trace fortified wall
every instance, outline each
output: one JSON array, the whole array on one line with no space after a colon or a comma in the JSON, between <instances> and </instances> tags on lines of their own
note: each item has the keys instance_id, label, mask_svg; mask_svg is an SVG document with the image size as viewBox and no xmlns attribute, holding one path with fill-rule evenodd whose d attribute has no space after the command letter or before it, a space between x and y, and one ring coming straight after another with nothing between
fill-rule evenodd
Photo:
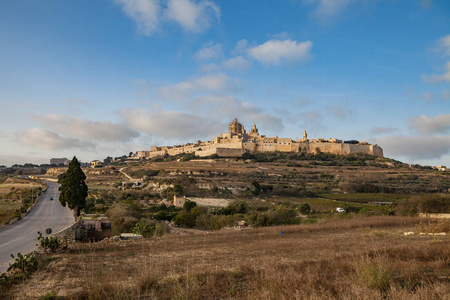
<instances>
[{"instance_id":1,"label":"fortified wall","mask_svg":"<svg viewBox=\"0 0 450 300\"><path fill-rule=\"evenodd\" d=\"M216 154L222 157L238 157L245 153L273 152L277 151L282 152L287 152L311 154L323 153L342 154L362 153L376 156L383 157L383 151L381 147L364 142L354 141L344 141L337 139L330 139L326 140L322 138L314 139L308 139L306 131L303 132L303 138L294 140L289 138L269 137L260 135L255 123L249 132L246 132L243 125L235 118L229 125L229 132L223 133L212 141L203 142L199 141L183 145L167 146L152 146L150 151L137 151L134 158L151 158L164 155L175 155L185 153L195 153L196 156L203 157Z\"/></svg>"}]
</instances>

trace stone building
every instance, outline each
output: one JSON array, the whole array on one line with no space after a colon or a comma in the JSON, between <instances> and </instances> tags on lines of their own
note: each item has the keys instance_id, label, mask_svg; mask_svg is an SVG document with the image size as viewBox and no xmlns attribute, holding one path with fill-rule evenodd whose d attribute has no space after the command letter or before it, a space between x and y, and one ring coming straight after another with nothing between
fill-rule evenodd
<instances>
[{"instance_id":1,"label":"stone building","mask_svg":"<svg viewBox=\"0 0 450 300\"><path fill-rule=\"evenodd\" d=\"M196 156L203 157L216 154L222 157L238 157L245 153L274 152L273 151L298 153L299 152L314 154L321 152L336 154L342 154L363 153L383 157L383 151L381 147L367 143L353 140L344 142L338 139L331 139L325 140L324 138L312 139L308 139L306 130L303 132L302 139L293 140L290 138L268 137L260 134L255 123L249 132L246 132L244 126L235 118L229 125L229 132L223 133L216 137L211 141L204 142L198 141L184 145L168 146L152 146L150 151L138 151L135 155L136 158L151 158L163 155L175 155L185 153L195 153Z\"/></svg>"}]
</instances>

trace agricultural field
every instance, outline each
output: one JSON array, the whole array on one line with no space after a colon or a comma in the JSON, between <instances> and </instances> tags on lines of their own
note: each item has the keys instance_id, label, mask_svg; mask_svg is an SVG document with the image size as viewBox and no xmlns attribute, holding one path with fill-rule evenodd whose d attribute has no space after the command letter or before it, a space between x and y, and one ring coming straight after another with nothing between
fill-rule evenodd
<instances>
[{"instance_id":1,"label":"agricultural field","mask_svg":"<svg viewBox=\"0 0 450 300\"><path fill-rule=\"evenodd\" d=\"M3 181L0 185L0 226L7 223L11 220L20 216L22 212L28 208L31 205L32 197L35 199L45 186L41 182L33 180L14 177L7 177L5 176Z\"/></svg>"}]
</instances>

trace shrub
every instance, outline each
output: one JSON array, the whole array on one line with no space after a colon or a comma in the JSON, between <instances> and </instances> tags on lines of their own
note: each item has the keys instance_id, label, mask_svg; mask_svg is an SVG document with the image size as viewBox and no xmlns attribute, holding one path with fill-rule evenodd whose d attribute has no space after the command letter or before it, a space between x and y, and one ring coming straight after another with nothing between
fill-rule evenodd
<instances>
[{"instance_id":1,"label":"shrub","mask_svg":"<svg viewBox=\"0 0 450 300\"><path fill-rule=\"evenodd\" d=\"M18 269L22 271L22 275L26 277L27 276L34 270L36 269L38 262L36 256L32 253L27 254L23 255L20 253L18 253L16 259L12 253L11 256L13 259L13 263L9 265L9 269L8 267L7 271L10 271L14 269Z\"/></svg>"},{"instance_id":2,"label":"shrub","mask_svg":"<svg viewBox=\"0 0 450 300\"><path fill-rule=\"evenodd\" d=\"M362 259L356 263L355 269L357 277L361 281L369 288L378 290L381 292L387 292L390 288L392 279L394 274L394 270L389 262L385 259L380 256L373 258L365 257L367 258Z\"/></svg>"},{"instance_id":3,"label":"shrub","mask_svg":"<svg viewBox=\"0 0 450 300\"><path fill-rule=\"evenodd\" d=\"M194 201L186 200L183 206L183 209L189 212L195 207L197 206L197 203Z\"/></svg>"},{"instance_id":4,"label":"shrub","mask_svg":"<svg viewBox=\"0 0 450 300\"><path fill-rule=\"evenodd\" d=\"M177 214L172 220L177 226L190 227L190 228L195 226L196 218L196 216L186 211L182 211L178 213Z\"/></svg>"},{"instance_id":5,"label":"shrub","mask_svg":"<svg viewBox=\"0 0 450 300\"><path fill-rule=\"evenodd\" d=\"M403 199L399 201L398 201L396 209L397 214L403 216L413 216L417 214L418 212L418 202L410 199Z\"/></svg>"},{"instance_id":6,"label":"shrub","mask_svg":"<svg viewBox=\"0 0 450 300\"><path fill-rule=\"evenodd\" d=\"M342 208L344 208L347 213L353 212L356 213L357 213L363 208L354 206L348 204L344 204L343 203Z\"/></svg>"},{"instance_id":7,"label":"shrub","mask_svg":"<svg viewBox=\"0 0 450 300\"><path fill-rule=\"evenodd\" d=\"M45 250L50 250L53 254L60 246L60 241L57 237L53 236L43 237L41 232L38 231L38 235L39 235L37 239L38 243L38 246L42 247Z\"/></svg>"},{"instance_id":8,"label":"shrub","mask_svg":"<svg viewBox=\"0 0 450 300\"><path fill-rule=\"evenodd\" d=\"M311 211L311 207L308 203L304 203L300 205L299 211L303 214L309 214Z\"/></svg>"},{"instance_id":9,"label":"shrub","mask_svg":"<svg viewBox=\"0 0 450 300\"><path fill-rule=\"evenodd\" d=\"M170 232L170 228L166 223L162 222L157 222L155 226L154 237L160 237L164 235L165 234Z\"/></svg>"},{"instance_id":10,"label":"shrub","mask_svg":"<svg viewBox=\"0 0 450 300\"><path fill-rule=\"evenodd\" d=\"M448 219L441 219L434 221L422 222L416 226L417 230L421 233L437 233L446 232L446 233L450 232L450 220Z\"/></svg>"},{"instance_id":11,"label":"shrub","mask_svg":"<svg viewBox=\"0 0 450 300\"><path fill-rule=\"evenodd\" d=\"M448 196L434 195L427 195L422 197L421 197L418 202L418 209L420 212L427 213L439 213L450 212L450 197Z\"/></svg>"},{"instance_id":12,"label":"shrub","mask_svg":"<svg viewBox=\"0 0 450 300\"><path fill-rule=\"evenodd\" d=\"M136 209L136 208L131 205L127 203L115 203L106 213L112 225L113 232L116 233L130 232L131 230L136 224L140 218L140 213Z\"/></svg>"},{"instance_id":13,"label":"shrub","mask_svg":"<svg viewBox=\"0 0 450 300\"><path fill-rule=\"evenodd\" d=\"M156 222L148 219L141 219L140 221L135 224L131 231L133 233L141 235L146 238L151 237L154 235Z\"/></svg>"}]
</instances>

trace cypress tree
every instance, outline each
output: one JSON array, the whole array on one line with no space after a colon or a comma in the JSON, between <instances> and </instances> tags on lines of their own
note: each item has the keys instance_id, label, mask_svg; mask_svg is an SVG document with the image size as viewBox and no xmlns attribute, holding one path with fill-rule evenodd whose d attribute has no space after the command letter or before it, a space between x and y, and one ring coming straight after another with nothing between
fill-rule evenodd
<instances>
[{"instance_id":1,"label":"cypress tree","mask_svg":"<svg viewBox=\"0 0 450 300\"><path fill-rule=\"evenodd\" d=\"M59 199L61 203L65 208L66 204L73 212L75 218L80 215L80 211L85 205L85 200L87 196L88 192L88 188L85 182L86 177L84 173L81 168L80 164L75 155L69 165L68 170L65 172L60 181L61 185L60 190L61 191Z\"/></svg>"}]
</instances>

